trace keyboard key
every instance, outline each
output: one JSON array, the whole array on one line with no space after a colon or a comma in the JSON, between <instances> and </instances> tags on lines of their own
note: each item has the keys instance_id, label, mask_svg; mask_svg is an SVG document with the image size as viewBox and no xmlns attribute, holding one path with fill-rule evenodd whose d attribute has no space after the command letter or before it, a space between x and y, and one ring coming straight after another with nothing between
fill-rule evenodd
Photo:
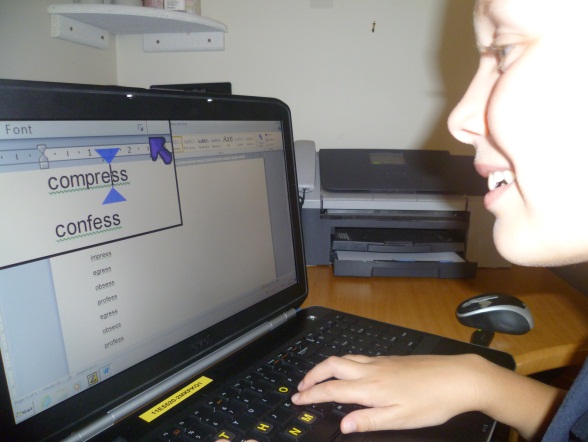
<instances>
[{"instance_id":1,"label":"keyboard key","mask_svg":"<svg viewBox=\"0 0 588 442\"><path fill-rule=\"evenodd\" d=\"M274 387L271 383L267 382L260 378L256 378L258 379L252 379L250 383L249 388L255 393L261 396L262 395L266 394L272 391Z\"/></svg>"},{"instance_id":2,"label":"keyboard key","mask_svg":"<svg viewBox=\"0 0 588 442\"><path fill-rule=\"evenodd\" d=\"M246 404L237 400L221 396L215 400L207 403L215 413L219 413L220 415L230 419L240 414L246 408Z\"/></svg>"},{"instance_id":3,"label":"keyboard key","mask_svg":"<svg viewBox=\"0 0 588 442\"><path fill-rule=\"evenodd\" d=\"M235 400L247 405L257 400L258 400L259 396L251 390L249 389L243 390L235 394L232 398Z\"/></svg>"},{"instance_id":4,"label":"keyboard key","mask_svg":"<svg viewBox=\"0 0 588 442\"><path fill-rule=\"evenodd\" d=\"M184 430L183 428L174 426L174 427L169 428L161 433L158 440L169 442L180 440L180 437L184 434Z\"/></svg>"},{"instance_id":5,"label":"keyboard key","mask_svg":"<svg viewBox=\"0 0 588 442\"><path fill-rule=\"evenodd\" d=\"M287 440L298 441L302 440L307 434L309 430L305 430L302 426L295 425L291 425L293 426L288 426L282 433L282 434Z\"/></svg>"},{"instance_id":6,"label":"keyboard key","mask_svg":"<svg viewBox=\"0 0 588 442\"><path fill-rule=\"evenodd\" d=\"M282 394L275 393L272 393L262 396L261 401L271 407L272 409L279 405L286 399L286 395Z\"/></svg>"},{"instance_id":7,"label":"keyboard key","mask_svg":"<svg viewBox=\"0 0 588 442\"><path fill-rule=\"evenodd\" d=\"M221 429L214 437L215 438L213 439L218 440L237 441L242 439L242 435L240 435L231 431L225 429Z\"/></svg>"},{"instance_id":8,"label":"keyboard key","mask_svg":"<svg viewBox=\"0 0 588 442\"><path fill-rule=\"evenodd\" d=\"M335 404L333 411L334 414L342 417L346 415L352 411L363 408L361 406L353 404Z\"/></svg>"},{"instance_id":9,"label":"keyboard key","mask_svg":"<svg viewBox=\"0 0 588 442\"><path fill-rule=\"evenodd\" d=\"M260 401L256 401L249 404L245 409L244 413L257 418L260 419L266 415L271 410L270 406Z\"/></svg>"},{"instance_id":10,"label":"keyboard key","mask_svg":"<svg viewBox=\"0 0 588 442\"><path fill-rule=\"evenodd\" d=\"M319 418L318 414L308 411L304 411L297 416L295 420L297 424L299 424L304 425L309 427L316 423L319 419Z\"/></svg>"},{"instance_id":11,"label":"keyboard key","mask_svg":"<svg viewBox=\"0 0 588 442\"><path fill-rule=\"evenodd\" d=\"M197 424L189 427L185 434L188 439L196 441L204 441L209 440L210 436L210 431L206 428Z\"/></svg>"},{"instance_id":12,"label":"keyboard key","mask_svg":"<svg viewBox=\"0 0 588 442\"><path fill-rule=\"evenodd\" d=\"M330 402L328 403L311 404L306 406L306 410L318 415L318 416L323 417L329 413L331 413L335 405L334 403Z\"/></svg>"},{"instance_id":13,"label":"keyboard key","mask_svg":"<svg viewBox=\"0 0 588 442\"><path fill-rule=\"evenodd\" d=\"M289 422L295 415L295 411L286 407L278 407L271 411L266 417L271 420L283 426Z\"/></svg>"},{"instance_id":14,"label":"keyboard key","mask_svg":"<svg viewBox=\"0 0 588 442\"><path fill-rule=\"evenodd\" d=\"M191 417L199 421L199 422L203 427L207 427L214 431L218 431L222 426L224 420L221 416L215 413L212 409L202 406L193 413Z\"/></svg>"},{"instance_id":15,"label":"keyboard key","mask_svg":"<svg viewBox=\"0 0 588 442\"><path fill-rule=\"evenodd\" d=\"M261 420L256 423L253 428L251 432L252 437L257 440L272 441L279 428L279 427L273 424L268 421Z\"/></svg>"},{"instance_id":16,"label":"keyboard key","mask_svg":"<svg viewBox=\"0 0 588 442\"><path fill-rule=\"evenodd\" d=\"M252 416L245 413L233 419L230 423L231 427L233 427L243 432L246 432L253 427L257 420Z\"/></svg>"}]
</instances>

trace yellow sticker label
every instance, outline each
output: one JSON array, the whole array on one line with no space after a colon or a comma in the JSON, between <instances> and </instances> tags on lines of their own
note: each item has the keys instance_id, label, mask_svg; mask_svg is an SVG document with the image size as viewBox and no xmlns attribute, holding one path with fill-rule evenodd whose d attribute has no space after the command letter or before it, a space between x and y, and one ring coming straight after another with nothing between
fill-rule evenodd
<instances>
[{"instance_id":1,"label":"yellow sticker label","mask_svg":"<svg viewBox=\"0 0 588 442\"><path fill-rule=\"evenodd\" d=\"M212 379L202 376L194 382L170 396L153 407L139 416L142 419L147 422L151 422L160 416L197 392L213 381Z\"/></svg>"}]
</instances>

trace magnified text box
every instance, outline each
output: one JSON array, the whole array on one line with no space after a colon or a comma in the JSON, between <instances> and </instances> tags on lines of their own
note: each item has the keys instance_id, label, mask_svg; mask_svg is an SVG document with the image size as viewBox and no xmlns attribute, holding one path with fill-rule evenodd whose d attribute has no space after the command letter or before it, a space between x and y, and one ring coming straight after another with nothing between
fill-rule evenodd
<instances>
[{"instance_id":1,"label":"magnified text box","mask_svg":"<svg viewBox=\"0 0 588 442\"><path fill-rule=\"evenodd\" d=\"M150 155L134 156L132 160L124 159L120 149L113 145L93 147L95 155L103 158L100 162L81 166L28 170L0 173L0 198L3 207L0 212L0 268L52 256L177 226L182 225L181 212L173 156L163 137L153 137L148 139L151 146ZM23 232L23 224L28 232L26 237L12 232Z\"/></svg>"}]
</instances>

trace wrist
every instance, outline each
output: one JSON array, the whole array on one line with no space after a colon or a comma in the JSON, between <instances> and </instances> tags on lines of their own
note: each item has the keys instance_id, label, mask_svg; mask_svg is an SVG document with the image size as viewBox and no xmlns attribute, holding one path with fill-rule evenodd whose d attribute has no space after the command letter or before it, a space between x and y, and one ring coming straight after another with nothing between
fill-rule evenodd
<instances>
[{"instance_id":1,"label":"wrist","mask_svg":"<svg viewBox=\"0 0 588 442\"><path fill-rule=\"evenodd\" d=\"M477 410L517 430L519 434L527 440L535 440L541 436L547 427L565 395L563 391L499 366L498 366L480 357L472 359L471 369L476 370L475 381L479 406Z\"/></svg>"},{"instance_id":2,"label":"wrist","mask_svg":"<svg viewBox=\"0 0 588 442\"><path fill-rule=\"evenodd\" d=\"M467 354L458 356L462 359L461 364L464 370L464 376L469 387L467 390L468 394L464 402L464 412L471 411L479 411L493 417L491 414L496 402L495 396L497 388L496 382L500 382L500 376L493 372L497 368L502 371L502 369L486 359L476 354ZM509 372L505 368L504 371Z\"/></svg>"}]
</instances>

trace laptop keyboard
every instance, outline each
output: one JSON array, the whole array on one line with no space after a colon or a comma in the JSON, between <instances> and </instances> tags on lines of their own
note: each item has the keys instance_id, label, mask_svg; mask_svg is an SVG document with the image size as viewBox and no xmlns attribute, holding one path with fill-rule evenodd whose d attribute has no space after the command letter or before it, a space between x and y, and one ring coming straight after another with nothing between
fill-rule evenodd
<instances>
[{"instance_id":1,"label":"laptop keyboard","mask_svg":"<svg viewBox=\"0 0 588 442\"><path fill-rule=\"evenodd\" d=\"M250 371L231 380L163 426L158 431L141 440L150 442L195 441L210 441L223 440L240 442L249 439L260 441L316 441L329 440L337 434L341 417L360 406L332 403L317 404L310 406L296 406L289 400L307 371L320 362L332 355L361 354L370 356L389 355L409 355L417 345L421 335L415 332L362 318L339 314L312 332L299 337Z\"/></svg>"}]
</instances>

